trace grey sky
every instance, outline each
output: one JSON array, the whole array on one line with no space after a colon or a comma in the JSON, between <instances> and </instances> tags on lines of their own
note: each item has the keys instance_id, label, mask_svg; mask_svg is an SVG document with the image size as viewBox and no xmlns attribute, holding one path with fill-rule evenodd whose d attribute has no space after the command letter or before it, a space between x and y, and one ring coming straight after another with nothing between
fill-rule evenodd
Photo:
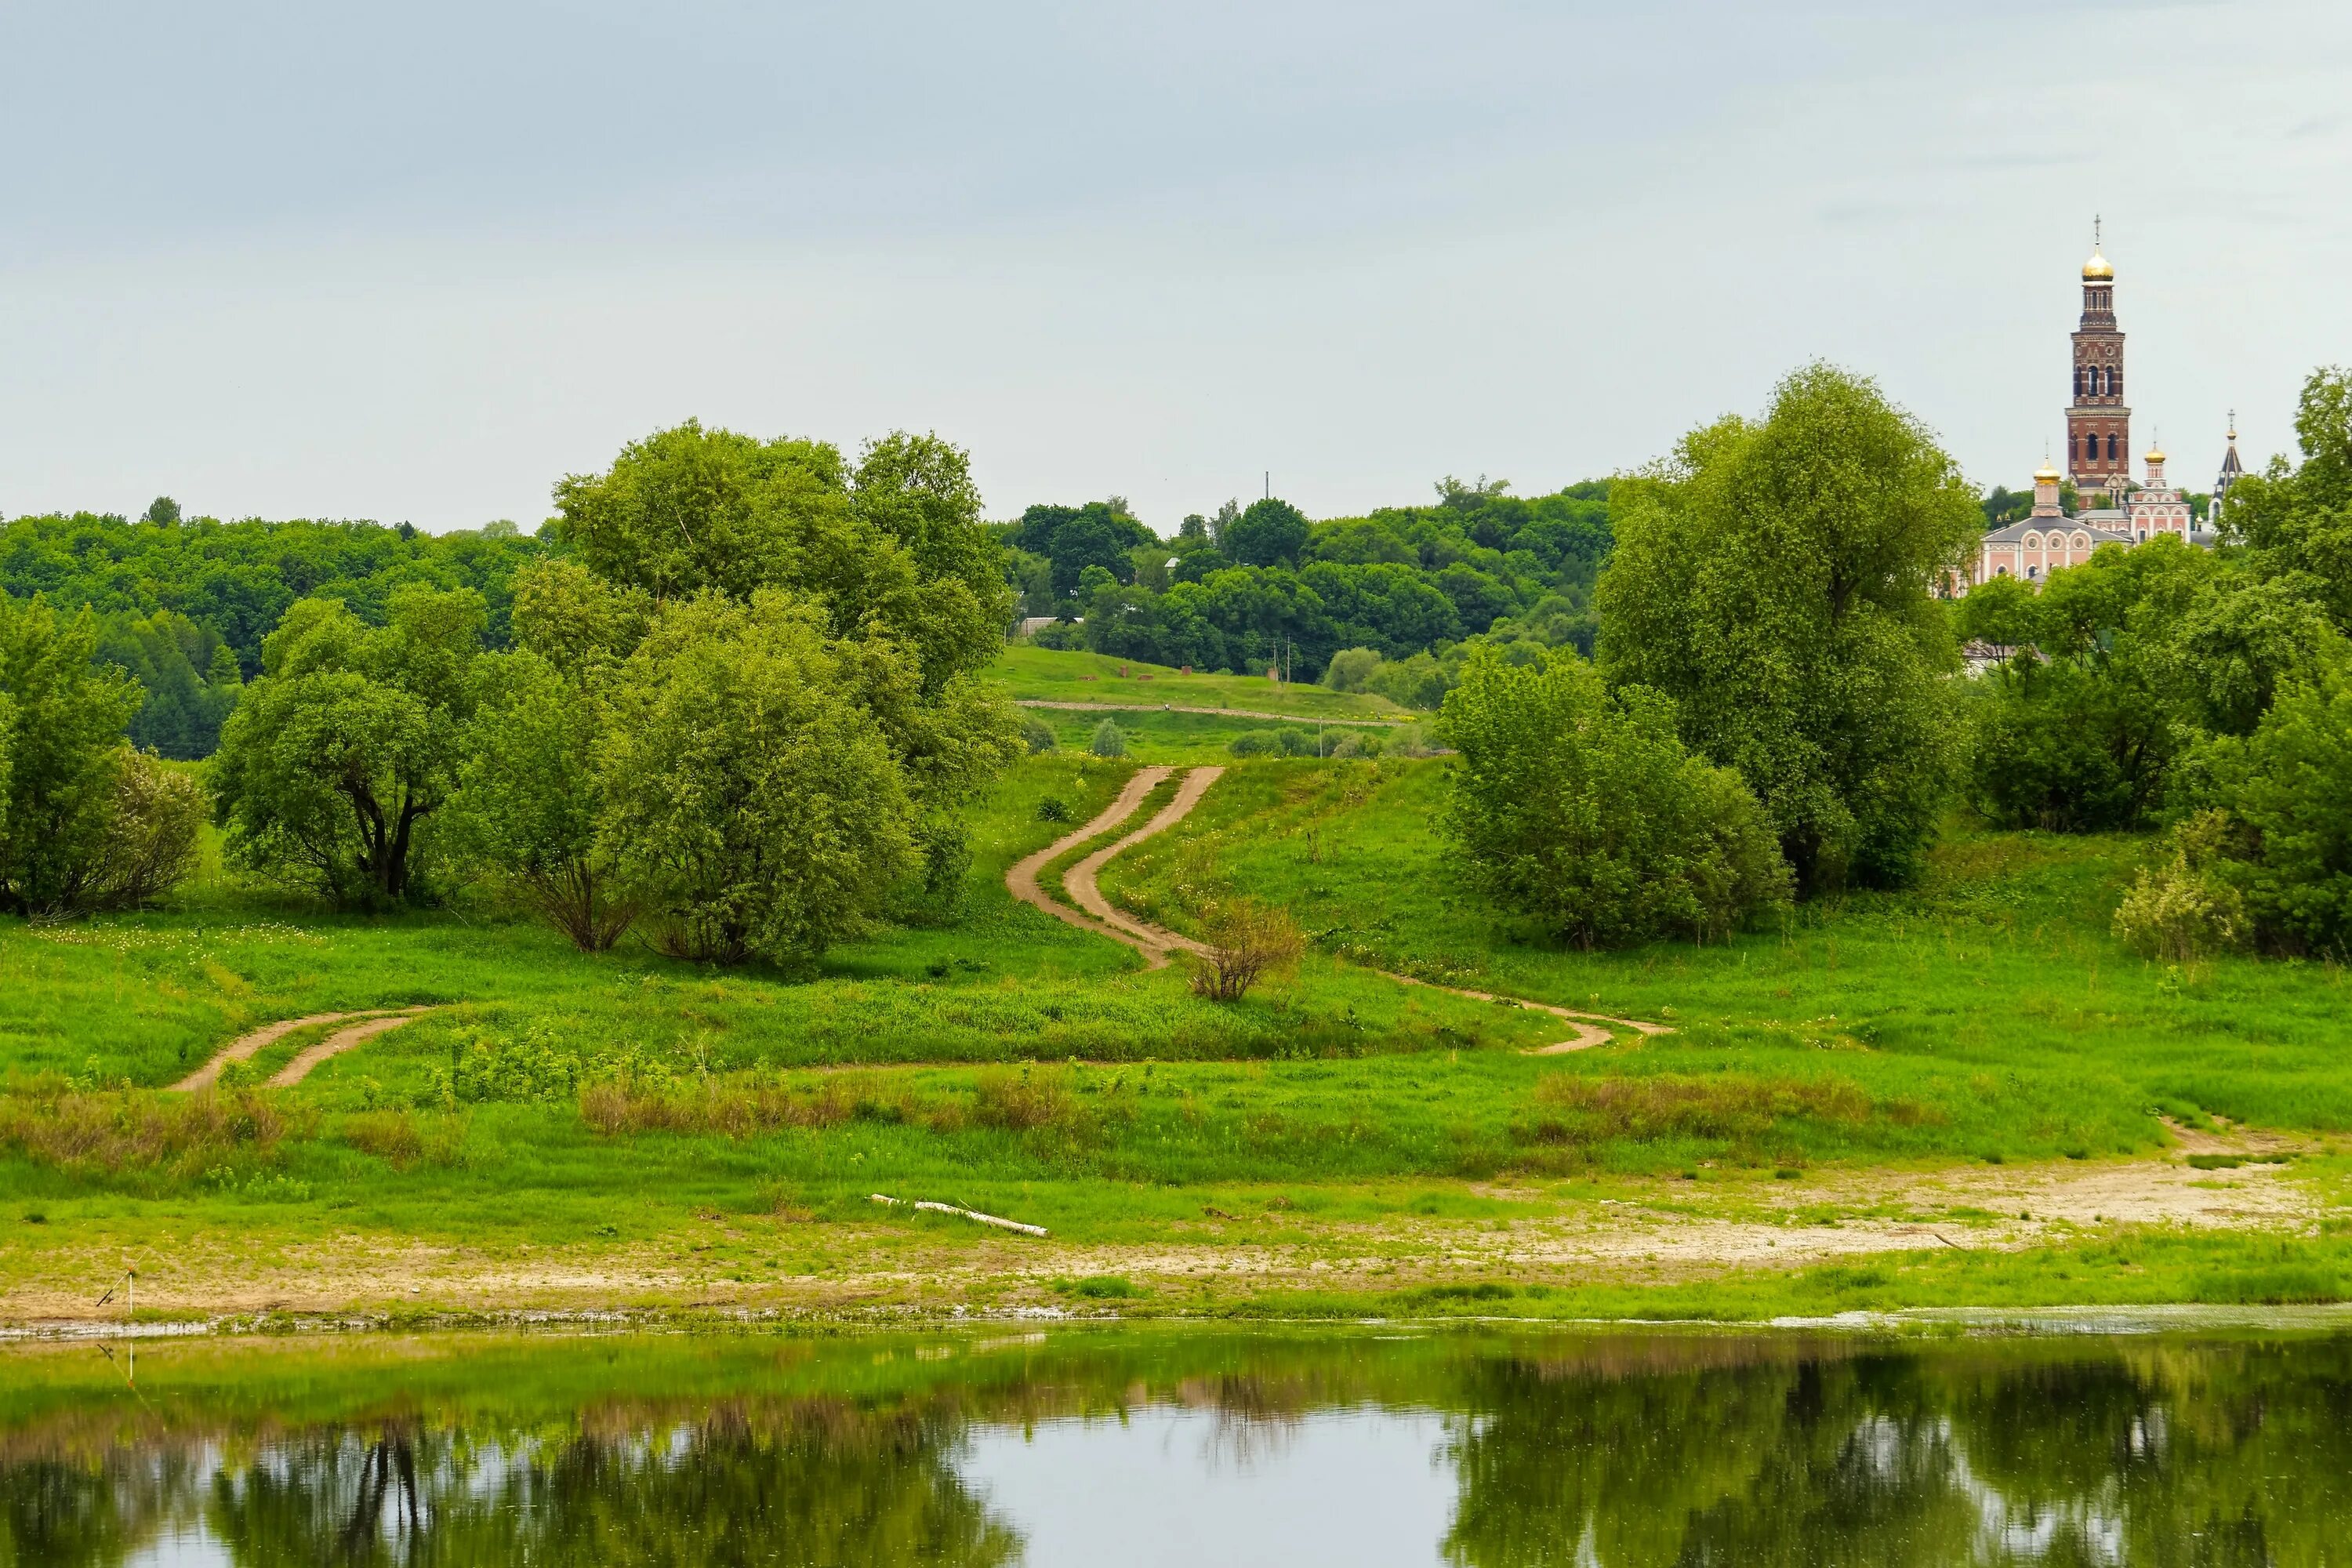
<instances>
[{"instance_id":1,"label":"grey sky","mask_svg":"<svg viewBox=\"0 0 2352 1568\"><path fill-rule=\"evenodd\" d=\"M2291 445L2294 395L2313 364L2352 361L2352 14L2337 0L2209 4L1580 5L1196 0L1184 5L606 4L0 4L0 511L140 508L158 491L215 514L367 516L438 528L543 516L557 476L604 465L624 440L692 415L750 431L856 439L895 426L934 429L971 448L992 513L1120 491L1158 528L1274 481L1315 516L1423 498L1439 474L1507 476L1523 493L1645 462L1696 421L1759 405L1778 374L1816 355L1869 373L1934 426L1978 480L2020 485L2061 431L2078 266L2103 211L2132 359L2136 435L2161 434L2179 479L2209 479L2233 404L2250 463Z\"/></svg>"}]
</instances>

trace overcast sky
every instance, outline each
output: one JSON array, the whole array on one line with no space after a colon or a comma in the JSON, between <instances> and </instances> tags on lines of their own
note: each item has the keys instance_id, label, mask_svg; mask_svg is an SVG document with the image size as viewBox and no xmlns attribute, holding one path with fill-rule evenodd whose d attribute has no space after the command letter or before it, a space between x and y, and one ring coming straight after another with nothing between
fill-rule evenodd
<instances>
[{"instance_id":1,"label":"overcast sky","mask_svg":"<svg viewBox=\"0 0 2352 1568\"><path fill-rule=\"evenodd\" d=\"M2062 432L2079 267L2102 212L2129 348L2136 437L2160 434L2181 479L2209 480L2234 405L2249 463L2291 447L2294 392L2315 363L2352 362L2352 5L2342 1L1544 5L1528 0L1191 0L1183 5L583 3L414 0L401 5L0 0L0 514L82 507L135 513L161 491L198 513L403 518L434 530L545 516L556 478L604 466L625 439L684 419L855 443L893 427L932 429L970 448L992 514L1121 492L1159 529L1263 482L1321 517L1426 498L1439 475L1507 477L1522 494L1644 463L1697 421L1760 405L1779 375L1815 356L1868 373L1939 432L1975 479L2020 486Z\"/></svg>"}]
</instances>

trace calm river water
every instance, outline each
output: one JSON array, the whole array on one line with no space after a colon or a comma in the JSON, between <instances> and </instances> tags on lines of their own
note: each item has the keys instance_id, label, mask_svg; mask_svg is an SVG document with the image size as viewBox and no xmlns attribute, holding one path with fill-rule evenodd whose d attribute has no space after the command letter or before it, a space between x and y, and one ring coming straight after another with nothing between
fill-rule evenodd
<instances>
[{"instance_id":1,"label":"calm river water","mask_svg":"<svg viewBox=\"0 0 2352 1568\"><path fill-rule=\"evenodd\" d=\"M2352 1333L2326 1330L1872 1336L1796 1331L1744 1333L1361 1330L1212 1332L1058 1328L889 1337L467 1336L162 1342L26 1345L0 1350L0 1564L1475 1564L1481 1568L1675 1564L2352 1564Z\"/></svg>"}]
</instances>

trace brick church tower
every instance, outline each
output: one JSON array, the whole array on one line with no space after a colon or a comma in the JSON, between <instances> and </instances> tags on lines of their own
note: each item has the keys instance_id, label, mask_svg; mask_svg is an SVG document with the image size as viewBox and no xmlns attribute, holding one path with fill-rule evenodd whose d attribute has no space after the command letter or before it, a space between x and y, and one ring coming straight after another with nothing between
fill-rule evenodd
<instances>
[{"instance_id":1,"label":"brick church tower","mask_svg":"<svg viewBox=\"0 0 2352 1568\"><path fill-rule=\"evenodd\" d=\"M2095 251L2082 269L2084 307L2078 329L2074 332L2074 399L2067 415L2067 464L2084 509L2102 509L2119 505L2128 471L2130 451L2129 408L2124 402L2124 333L2117 328L2114 307L2114 271L2095 236Z\"/></svg>"}]
</instances>

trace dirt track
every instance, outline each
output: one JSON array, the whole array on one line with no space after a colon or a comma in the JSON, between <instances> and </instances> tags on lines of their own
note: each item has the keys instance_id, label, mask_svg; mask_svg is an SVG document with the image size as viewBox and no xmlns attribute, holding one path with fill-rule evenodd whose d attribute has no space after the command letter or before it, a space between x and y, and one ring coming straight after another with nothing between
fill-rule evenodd
<instances>
[{"instance_id":1,"label":"dirt track","mask_svg":"<svg viewBox=\"0 0 2352 1568\"><path fill-rule=\"evenodd\" d=\"M1150 970L1165 966L1171 952L1204 952L1206 949L1195 940L1142 921L1109 902L1098 890L1098 873L1116 856L1183 821L1224 771L1221 765L1191 768L1171 802L1141 827L1086 857L1065 874L1064 886L1087 914L1048 898L1036 884L1036 873L1051 860L1126 820L1172 769L1161 766L1141 769L1109 808L1082 828L1016 864L1007 874L1007 887L1013 896L1065 921L1136 949ZM1672 1026L1570 1009L1523 998L1501 998L1488 992L1443 985L1395 972L1370 971L1400 984L1422 986L1484 1003L1506 1000L1568 1021L1574 1033L1568 1039L1529 1051L1534 1055L1555 1055L1610 1044L1616 1030L1631 1030L1645 1037L1672 1033Z\"/></svg>"},{"instance_id":2,"label":"dirt track","mask_svg":"<svg viewBox=\"0 0 2352 1568\"><path fill-rule=\"evenodd\" d=\"M192 1092L213 1086L231 1063L247 1060L293 1032L327 1024L346 1023L347 1026L304 1048L267 1082L268 1087L284 1088L299 1084L320 1062L404 1024L431 1009L421 1007L316 1014L266 1025L245 1035L221 1049L197 1069L169 1088L175 1091Z\"/></svg>"}]
</instances>

